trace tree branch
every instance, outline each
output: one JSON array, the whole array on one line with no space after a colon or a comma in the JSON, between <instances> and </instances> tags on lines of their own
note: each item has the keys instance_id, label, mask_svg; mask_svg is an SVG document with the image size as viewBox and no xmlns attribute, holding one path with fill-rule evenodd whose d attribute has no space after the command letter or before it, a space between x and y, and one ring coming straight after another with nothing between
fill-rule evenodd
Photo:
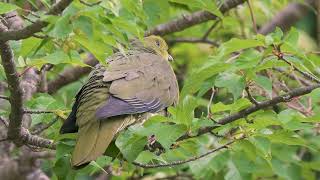
<instances>
[{"instance_id":1,"label":"tree branch","mask_svg":"<svg viewBox=\"0 0 320 180\"><path fill-rule=\"evenodd\" d=\"M253 29L256 34L258 33L257 25L256 22L252 6L250 0L247 1L247 2L249 9L252 22L253 26Z\"/></svg>"},{"instance_id":2,"label":"tree branch","mask_svg":"<svg viewBox=\"0 0 320 180\"><path fill-rule=\"evenodd\" d=\"M209 151L201 155L197 156L184 160L176 161L164 164L144 164L136 162L132 162L132 164L133 164L140 167L145 168L155 168L166 167L170 167L179 165L194 161L198 160L204 157L221 150L227 148L229 148L227 147L236 141L234 140L231 141L223 145ZM242 137L241 139L243 139Z\"/></svg>"},{"instance_id":3,"label":"tree branch","mask_svg":"<svg viewBox=\"0 0 320 180\"><path fill-rule=\"evenodd\" d=\"M23 113L28 114L45 114L54 113L54 111L50 110L31 110L25 109L24 108Z\"/></svg>"},{"instance_id":4,"label":"tree branch","mask_svg":"<svg viewBox=\"0 0 320 180\"><path fill-rule=\"evenodd\" d=\"M239 112L232 114L217 121L218 125L214 126L210 126L199 129L196 135L192 136L188 134L182 136L177 140L179 141L190 138L199 136L210 132L221 125L224 125L232 122L245 117L259 110L263 109L267 107L273 106L282 102L289 102L292 98L307 94L320 87L320 84L314 84L316 85L312 85L294 89L287 93L286 94L275 97L273 99L261 102L260 101L257 105L253 105Z\"/></svg>"},{"instance_id":5,"label":"tree branch","mask_svg":"<svg viewBox=\"0 0 320 180\"><path fill-rule=\"evenodd\" d=\"M10 98L6 96L0 95L0 99L8 100L9 102Z\"/></svg>"},{"instance_id":6,"label":"tree branch","mask_svg":"<svg viewBox=\"0 0 320 180\"><path fill-rule=\"evenodd\" d=\"M10 40L17 40L24 39L30 37L34 34L41 31L42 29L43 28L47 26L48 24L47 22L39 20L36 21L36 22L32 24L21 29L16 30L2 31L0 33L0 41L4 41L3 42ZM72 1L73 0L62 0L60 1L54 5L52 7L46 14L49 15L57 15L61 13Z\"/></svg>"},{"instance_id":7,"label":"tree branch","mask_svg":"<svg viewBox=\"0 0 320 180\"><path fill-rule=\"evenodd\" d=\"M267 34L273 31L276 27L280 27L283 31L286 31L300 19L305 16L310 9L310 7L314 6L316 0L306 0L304 4L302 3L291 3L285 8L281 11L275 16L273 18L270 22L264 25L260 28L258 32L261 34Z\"/></svg>"},{"instance_id":8,"label":"tree branch","mask_svg":"<svg viewBox=\"0 0 320 180\"><path fill-rule=\"evenodd\" d=\"M209 12L205 11L198 11L191 14L183 16L183 17L169 22L167 23L161 24L146 32L145 35L147 36L152 34L157 35L163 36L164 35L175 32L178 32L195 25L198 24L203 23L209 20L214 20L218 17L214 15ZM224 13L237 6L244 3L247 0L225 0L220 9L221 12Z\"/></svg>"},{"instance_id":9,"label":"tree branch","mask_svg":"<svg viewBox=\"0 0 320 180\"><path fill-rule=\"evenodd\" d=\"M30 134L37 135L39 134L50 127L54 124L59 120L59 117L57 117L55 118L47 124L46 124L35 130Z\"/></svg>"},{"instance_id":10,"label":"tree branch","mask_svg":"<svg viewBox=\"0 0 320 180\"><path fill-rule=\"evenodd\" d=\"M10 97L11 111L9 117L10 121L8 129L8 139L16 140L17 143L21 144L21 141L19 140L21 130L23 114L23 92L20 84L20 80L17 72L16 69L13 52L9 45L9 43L4 41L0 41L0 48L2 63L7 78L8 86L8 87L10 91ZM8 30L1 22L0 25L0 32L4 32Z\"/></svg>"},{"instance_id":11,"label":"tree branch","mask_svg":"<svg viewBox=\"0 0 320 180\"><path fill-rule=\"evenodd\" d=\"M198 38L178 38L174 39L168 40L168 44L181 43L203 43L212 45L217 47L220 45L217 42L206 39Z\"/></svg>"}]
</instances>

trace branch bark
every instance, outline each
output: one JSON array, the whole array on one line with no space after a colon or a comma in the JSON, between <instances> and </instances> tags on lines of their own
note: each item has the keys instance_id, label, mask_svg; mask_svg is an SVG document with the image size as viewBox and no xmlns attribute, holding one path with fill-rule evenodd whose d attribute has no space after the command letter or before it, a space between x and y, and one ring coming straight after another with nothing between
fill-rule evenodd
<instances>
[{"instance_id":1,"label":"branch bark","mask_svg":"<svg viewBox=\"0 0 320 180\"><path fill-rule=\"evenodd\" d=\"M170 33L177 32L181 31L194 25L203 23L209 20L214 20L218 17L214 15L209 12L205 11L198 11L189 15L186 15L181 18L171 21L167 23L161 24L146 32L145 35L147 36L153 34L162 36ZM220 9L221 12L224 13L237 6L244 3L247 0L225 0Z\"/></svg>"},{"instance_id":2,"label":"branch bark","mask_svg":"<svg viewBox=\"0 0 320 180\"><path fill-rule=\"evenodd\" d=\"M302 3L291 3L285 8L281 11L275 15L271 21L260 28L258 32L261 34L267 34L273 31L276 27L280 27L283 31L286 31L299 20L307 14L307 13L310 9L311 6L312 8L315 4L316 0L306 0L304 4Z\"/></svg>"},{"instance_id":3,"label":"branch bark","mask_svg":"<svg viewBox=\"0 0 320 180\"><path fill-rule=\"evenodd\" d=\"M32 24L21 29L15 30L4 31L0 32L0 40L4 42L10 40L17 40L24 39L30 37L34 34L41 31L42 29L43 28L47 26L49 24L46 22L41 20L37 20L36 22ZM73 0L61 0L52 7L46 14L49 15L57 15L61 13L72 1Z\"/></svg>"},{"instance_id":4,"label":"branch bark","mask_svg":"<svg viewBox=\"0 0 320 180\"><path fill-rule=\"evenodd\" d=\"M198 160L209 155L226 148L229 148L227 147L236 141L234 140L231 141L223 145L209 151L205 153L198 156L193 157L185 160L176 161L164 164L144 164L136 162L133 162L131 163L137 166L144 168L155 168L166 167L170 167L179 165L194 161Z\"/></svg>"},{"instance_id":5,"label":"branch bark","mask_svg":"<svg viewBox=\"0 0 320 180\"><path fill-rule=\"evenodd\" d=\"M15 64L13 52L9 45L9 43L4 41L0 41L0 48L2 63L8 82L8 87L10 91L10 98L11 110L10 115L9 117L10 121L8 129L8 139L13 139L11 140L19 139L21 130L23 114L23 93L18 75ZM7 27L2 24L0 24L0 32L4 32L8 30ZM17 141L20 145L22 143L18 141Z\"/></svg>"}]
</instances>

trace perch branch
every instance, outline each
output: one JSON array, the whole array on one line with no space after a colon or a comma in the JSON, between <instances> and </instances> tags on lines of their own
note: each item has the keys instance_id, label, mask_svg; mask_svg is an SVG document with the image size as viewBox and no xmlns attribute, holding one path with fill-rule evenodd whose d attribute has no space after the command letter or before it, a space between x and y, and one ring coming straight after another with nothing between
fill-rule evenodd
<instances>
[{"instance_id":1,"label":"perch branch","mask_svg":"<svg viewBox=\"0 0 320 180\"><path fill-rule=\"evenodd\" d=\"M198 156L193 157L185 160L176 161L164 164L144 164L136 162L131 163L133 164L140 167L145 168L155 168L166 167L170 167L179 165L194 161L198 160L211 154L226 148L229 148L227 147L236 141L234 140L231 141L223 145L209 151L205 153Z\"/></svg>"}]
</instances>

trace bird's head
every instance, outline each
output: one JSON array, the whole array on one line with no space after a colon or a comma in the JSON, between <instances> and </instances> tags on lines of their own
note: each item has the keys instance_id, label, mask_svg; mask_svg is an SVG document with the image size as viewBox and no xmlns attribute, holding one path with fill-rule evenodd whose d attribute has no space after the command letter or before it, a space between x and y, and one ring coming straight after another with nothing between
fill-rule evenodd
<instances>
[{"instance_id":1,"label":"bird's head","mask_svg":"<svg viewBox=\"0 0 320 180\"><path fill-rule=\"evenodd\" d=\"M168 46L164 39L158 36L152 35L151 36L145 37L144 40L144 46L147 48L151 49L157 53L157 54L161 56L165 59L171 61L173 60L172 56L168 53Z\"/></svg>"}]
</instances>

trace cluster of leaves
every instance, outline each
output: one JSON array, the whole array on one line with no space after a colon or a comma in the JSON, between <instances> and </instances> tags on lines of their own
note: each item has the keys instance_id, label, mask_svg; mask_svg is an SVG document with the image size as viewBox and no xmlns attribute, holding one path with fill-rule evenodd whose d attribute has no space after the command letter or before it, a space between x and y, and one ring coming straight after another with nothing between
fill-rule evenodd
<instances>
[{"instance_id":1,"label":"cluster of leaves","mask_svg":"<svg viewBox=\"0 0 320 180\"><path fill-rule=\"evenodd\" d=\"M316 133L315 127L319 121L319 103L320 91L316 90L299 99L304 105L311 98L313 112L313 116L307 116L285 106L274 109L262 109L244 118L222 126L218 125L215 121L253 105L243 94L245 88L249 83L256 86L264 93L253 93L258 101L272 99L273 79L265 75L265 71L272 72L274 77L287 83L290 88L299 87L298 83L272 70L276 67L291 73L293 69L274 55L274 48L280 46L288 61L300 69L311 74L318 72L319 56L308 54L300 48L299 38L300 30L293 28L286 35L279 29L268 35L253 35L251 20L244 18L250 16L247 6L223 16L212 0L163 0L159 1L149 0L140 1L122 0L103 1L97 5L89 6L75 0L60 16L49 16L37 11L41 19L50 22L49 26L43 30L44 39L34 37L11 43L16 55L16 61L20 70L30 67L40 68L47 63L54 64L54 69L47 74L49 79L54 78L60 71L69 66L88 66L81 61L89 51L102 63L111 54L113 49L125 50L130 38L135 37L142 39L145 31L158 24L169 21L183 13L199 10L206 10L218 16L220 22L209 37L221 43L217 49L203 44L174 44L170 50L176 60L174 67L180 80L181 94L179 106L169 108L170 117L157 116L151 117L143 126L139 125L131 126L119 135L112 150L121 152L108 156L103 156L82 169L78 170L71 169L69 161L74 143L75 134L59 135L58 131L62 122L56 123L42 134L58 143L55 159L43 161L43 170L54 178L63 179L70 179L89 176L101 172L105 172L106 166L112 166L113 174L117 174L122 178L144 175L152 176L159 173L166 176L174 175L178 172L188 174L198 179L216 178L235 179L279 178L284 179L315 179L320 170L320 140ZM54 114L32 115L32 126L47 123L57 115L62 118L66 115L76 93L82 83L76 82L62 89L53 96L43 93L38 93L27 104L27 108L56 110ZM163 164L200 155L220 145L244 135L248 137L232 144L229 148L195 161L170 168L148 169L137 168L131 162ZM262 23L289 2L283 1L267 1L255 2L257 23ZM213 22L208 22L168 36L168 40L178 37L201 37ZM152 134L165 150L160 154L144 149ZM199 129L207 126L218 126L211 133L181 141L177 141L183 134L196 135ZM1 3L0 14L21 8L16 5ZM213 86L220 90L213 99L213 103L209 104L208 95ZM0 79L4 79L3 72L0 65ZM29 14L30 19L36 18ZM208 118L208 112L213 119ZM238 17L239 12L244 15ZM7 110L0 113L6 114ZM205 108L209 105L209 111Z\"/></svg>"}]
</instances>

